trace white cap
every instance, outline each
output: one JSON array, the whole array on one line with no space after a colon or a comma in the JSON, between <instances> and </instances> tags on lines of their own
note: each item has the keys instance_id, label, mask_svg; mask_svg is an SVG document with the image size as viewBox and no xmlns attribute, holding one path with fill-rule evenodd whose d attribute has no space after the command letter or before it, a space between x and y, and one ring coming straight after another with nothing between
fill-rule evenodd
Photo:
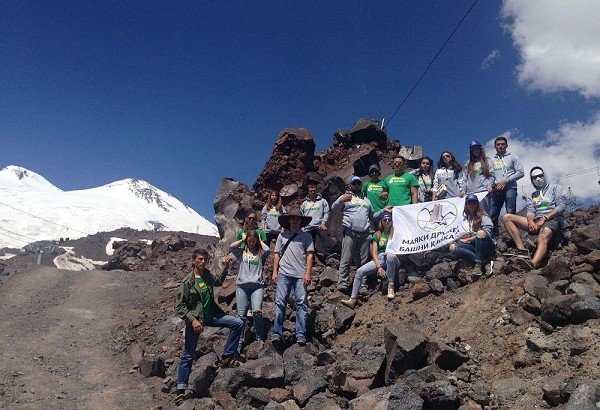
<instances>
[{"instance_id":1,"label":"white cap","mask_svg":"<svg viewBox=\"0 0 600 410\"><path fill-rule=\"evenodd\" d=\"M531 172L531 176L534 177L541 175L545 174L544 173L541 169L535 169L535 170Z\"/></svg>"}]
</instances>

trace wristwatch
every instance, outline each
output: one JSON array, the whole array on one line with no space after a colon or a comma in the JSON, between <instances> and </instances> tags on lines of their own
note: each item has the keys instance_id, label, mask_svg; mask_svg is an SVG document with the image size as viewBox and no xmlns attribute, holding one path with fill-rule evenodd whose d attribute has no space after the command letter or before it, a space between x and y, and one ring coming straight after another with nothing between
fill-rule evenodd
<instances>
[{"instance_id":1,"label":"wristwatch","mask_svg":"<svg viewBox=\"0 0 600 410\"><path fill-rule=\"evenodd\" d=\"M543 218L547 221L549 221L550 220L547 215L544 215Z\"/></svg>"}]
</instances>

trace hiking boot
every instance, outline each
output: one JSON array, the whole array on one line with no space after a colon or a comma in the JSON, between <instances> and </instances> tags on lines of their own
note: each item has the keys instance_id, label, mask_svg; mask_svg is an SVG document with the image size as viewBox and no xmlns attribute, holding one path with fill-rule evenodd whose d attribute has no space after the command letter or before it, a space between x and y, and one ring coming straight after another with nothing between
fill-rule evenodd
<instances>
[{"instance_id":1,"label":"hiking boot","mask_svg":"<svg viewBox=\"0 0 600 410\"><path fill-rule=\"evenodd\" d=\"M487 278L491 277L493 270L493 262L489 261L491 262L485 264L484 267L484 273Z\"/></svg>"},{"instance_id":2,"label":"hiking boot","mask_svg":"<svg viewBox=\"0 0 600 410\"><path fill-rule=\"evenodd\" d=\"M342 299L340 302L344 305L350 308L350 309L354 309L356 307L357 299L352 297L347 299Z\"/></svg>"},{"instance_id":3,"label":"hiking boot","mask_svg":"<svg viewBox=\"0 0 600 410\"><path fill-rule=\"evenodd\" d=\"M389 284L388 282L388 288L387 286L388 291L387 292L387 296L388 300L394 299L395 295L394 288L394 283L390 282Z\"/></svg>"},{"instance_id":4,"label":"hiking boot","mask_svg":"<svg viewBox=\"0 0 600 410\"><path fill-rule=\"evenodd\" d=\"M472 276L474 276L479 277L483 275L482 267L482 263L480 262L476 262L472 272Z\"/></svg>"}]
</instances>

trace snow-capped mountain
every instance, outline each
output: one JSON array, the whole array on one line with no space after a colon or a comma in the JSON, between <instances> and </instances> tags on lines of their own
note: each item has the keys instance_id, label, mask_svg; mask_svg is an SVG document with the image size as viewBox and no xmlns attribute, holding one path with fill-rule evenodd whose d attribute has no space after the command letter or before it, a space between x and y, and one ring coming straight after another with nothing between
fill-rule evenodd
<instances>
[{"instance_id":1,"label":"snow-capped mountain","mask_svg":"<svg viewBox=\"0 0 600 410\"><path fill-rule=\"evenodd\" d=\"M0 248L5 247L19 248L29 243L39 240L54 240L67 237L73 239L104 231L111 231L124 226L142 230L151 230L157 228L161 230L189 232L212 236L219 236L216 226L174 197L143 180L131 179L116 181L106 185L89 189L70 191L62 191L40 175L19 166L8 166L0 171Z\"/></svg>"}]
</instances>

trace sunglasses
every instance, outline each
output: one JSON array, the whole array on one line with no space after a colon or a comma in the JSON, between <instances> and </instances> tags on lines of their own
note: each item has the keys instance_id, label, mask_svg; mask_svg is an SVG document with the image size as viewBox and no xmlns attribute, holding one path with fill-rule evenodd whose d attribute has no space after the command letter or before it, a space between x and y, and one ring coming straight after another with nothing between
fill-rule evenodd
<instances>
[{"instance_id":1,"label":"sunglasses","mask_svg":"<svg viewBox=\"0 0 600 410\"><path fill-rule=\"evenodd\" d=\"M544 174L540 174L540 175L533 176L533 179L542 179L544 178Z\"/></svg>"}]
</instances>

